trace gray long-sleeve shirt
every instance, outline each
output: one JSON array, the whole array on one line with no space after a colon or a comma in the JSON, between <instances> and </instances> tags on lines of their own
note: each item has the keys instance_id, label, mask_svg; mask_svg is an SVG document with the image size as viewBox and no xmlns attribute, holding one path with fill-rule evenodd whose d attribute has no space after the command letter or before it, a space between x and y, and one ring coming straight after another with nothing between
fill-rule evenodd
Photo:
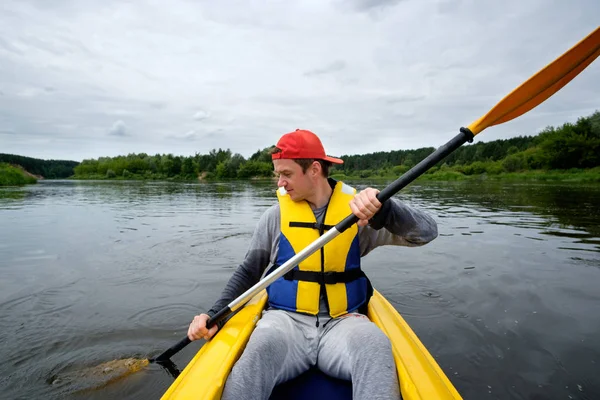
<instances>
[{"instance_id":1,"label":"gray long-sleeve shirt","mask_svg":"<svg viewBox=\"0 0 600 400\"><path fill-rule=\"evenodd\" d=\"M395 198L391 198L383 204L378 213L372 218L367 226L359 227L359 238L361 257L366 255L378 246L387 245L410 246L421 246L431 241L437 237L437 224L433 218L422 211L415 209L404 204ZM220 297L208 312L211 317L259 281L268 266L274 264L277 258L280 235L280 208L278 202L264 212L255 229L246 256L226 285ZM326 206L313 211L318 222L322 222ZM320 314L327 315L326 311L322 309Z\"/></svg>"}]
</instances>

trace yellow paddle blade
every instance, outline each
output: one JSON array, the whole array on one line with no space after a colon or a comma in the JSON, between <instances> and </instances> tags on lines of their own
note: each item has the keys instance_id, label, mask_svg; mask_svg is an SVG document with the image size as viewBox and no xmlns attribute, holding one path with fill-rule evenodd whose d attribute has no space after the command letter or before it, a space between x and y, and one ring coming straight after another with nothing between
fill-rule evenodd
<instances>
[{"instance_id":1,"label":"yellow paddle blade","mask_svg":"<svg viewBox=\"0 0 600 400\"><path fill-rule=\"evenodd\" d=\"M93 367L89 367L84 369L66 372L52 378L51 384L73 393L101 388L136 372L141 370L149 364L149 360L143 359L127 358L129 359L112 360Z\"/></svg>"},{"instance_id":2,"label":"yellow paddle blade","mask_svg":"<svg viewBox=\"0 0 600 400\"><path fill-rule=\"evenodd\" d=\"M595 59L600 55L600 26L590 34L565 53L537 73L510 93L485 115L467 127L476 135L488 127L509 121L529 111L546 100L563 87L582 71Z\"/></svg>"}]
</instances>

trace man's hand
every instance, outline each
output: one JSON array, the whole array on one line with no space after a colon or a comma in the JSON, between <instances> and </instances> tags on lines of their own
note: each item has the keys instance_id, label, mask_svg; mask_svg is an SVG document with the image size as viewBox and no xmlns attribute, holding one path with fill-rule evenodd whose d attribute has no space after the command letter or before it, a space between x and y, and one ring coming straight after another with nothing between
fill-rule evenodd
<instances>
[{"instance_id":1,"label":"man's hand","mask_svg":"<svg viewBox=\"0 0 600 400\"><path fill-rule=\"evenodd\" d=\"M358 226L363 226L367 225L370 218L372 218L382 205L376 197L379 192L379 190L372 188L366 188L355 195L354 199L350 203L351 211L360 219L357 223Z\"/></svg>"},{"instance_id":2,"label":"man's hand","mask_svg":"<svg viewBox=\"0 0 600 400\"><path fill-rule=\"evenodd\" d=\"M210 317L206 314L202 314L195 316L189 327L187 335L189 339L193 341L201 339L209 340L217 333L218 327L216 324L208 330L206 327L206 323Z\"/></svg>"}]
</instances>

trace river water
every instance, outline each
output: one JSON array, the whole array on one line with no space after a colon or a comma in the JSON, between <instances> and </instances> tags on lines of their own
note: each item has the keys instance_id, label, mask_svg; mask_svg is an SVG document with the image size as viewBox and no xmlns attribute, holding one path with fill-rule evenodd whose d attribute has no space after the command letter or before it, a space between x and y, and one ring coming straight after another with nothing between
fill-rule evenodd
<instances>
[{"instance_id":1,"label":"river water","mask_svg":"<svg viewBox=\"0 0 600 400\"><path fill-rule=\"evenodd\" d=\"M156 364L100 388L73 393L73 386L57 384L58 377L115 359L156 356L183 337L194 314L209 309L235 268L243 258L255 224L264 210L275 201L274 183L185 183L104 181L45 181L21 188L0 188L0 398L35 398L158 399L174 379ZM399 193L398 198L433 215L439 224L439 238L422 248L386 247L377 249L363 259L364 268L375 286L402 314L465 399L600 399L600 185L478 182L453 183L415 183ZM196 341L172 358L181 370L202 344ZM367 185L383 188L386 183L352 182L359 189Z\"/></svg>"}]
</instances>

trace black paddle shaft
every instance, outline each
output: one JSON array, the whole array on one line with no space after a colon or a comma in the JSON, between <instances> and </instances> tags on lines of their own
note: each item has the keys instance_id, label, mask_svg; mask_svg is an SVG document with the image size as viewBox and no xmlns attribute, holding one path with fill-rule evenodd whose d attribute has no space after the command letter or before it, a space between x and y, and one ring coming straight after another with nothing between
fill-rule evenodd
<instances>
[{"instance_id":1,"label":"black paddle shaft","mask_svg":"<svg viewBox=\"0 0 600 400\"><path fill-rule=\"evenodd\" d=\"M462 127L458 135L432 153L400 177L378 193L377 198L382 204L400 190L409 184L433 166L466 142L472 142L474 135L469 129ZM160 355L149 361L159 363L168 361L175 354L192 342L187 336L176 344ZM231 308L226 306L207 321L207 329L227 318L231 312ZM341 233L357 222L360 219L352 213L334 227Z\"/></svg>"},{"instance_id":2,"label":"black paddle shaft","mask_svg":"<svg viewBox=\"0 0 600 400\"><path fill-rule=\"evenodd\" d=\"M150 362L163 363L170 361L170 358L192 342L187 335L177 343L161 354L157 357L149 360ZM225 307L207 321L206 326L209 329L216 324L227 317L231 312L230 307Z\"/></svg>"},{"instance_id":3,"label":"black paddle shaft","mask_svg":"<svg viewBox=\"0 0 600 400\"><path fill-rule=\"evenodd\" d=\"M444 145L440 147L404 174L378 193L377 198L382 204L403 188L409 184L429 169L465 143L466 142L472 142L474 135L469 129L464 127L460 129L460 133ZM335 227L339 232L343 232L359 220L357 216L353 214L347 217L336 225Z\"/></svg>"}]
</instances>

